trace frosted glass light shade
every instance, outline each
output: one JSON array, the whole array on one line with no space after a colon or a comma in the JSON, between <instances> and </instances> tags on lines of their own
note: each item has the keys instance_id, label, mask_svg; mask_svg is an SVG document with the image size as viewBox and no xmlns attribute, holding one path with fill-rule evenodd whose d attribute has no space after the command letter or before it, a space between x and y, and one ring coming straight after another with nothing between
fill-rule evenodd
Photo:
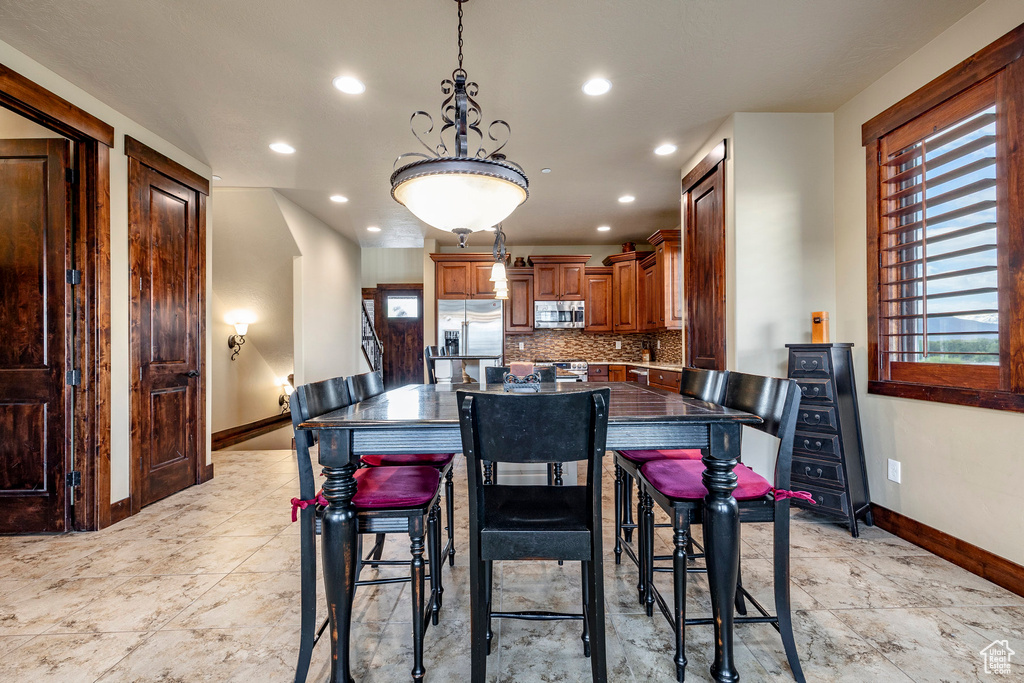
<instances>
[{"instance_id":1,"label":"frosted glass light shade","mask_svg":"<svg viewBox=\"0 0 1024 683\"><path fill-rule=\"evenodd\" d=\"M248 324L247 322L235 322L234 327L237 335L241 336L245 336L247 334Z\"/></svg>"},{"instance_id":2,"label":"frosted glass light shade","mask_svg":"<svg viewBox=\"0 0 1024 683\"><path fill-rule=\"evenodd\" d=\"M479 231L488 230L508 217L528 196L528 181L521 171L507 163L485 159L442 157L412 163L396 171L392 176L392 196L428 225L445 231L462 230Z\"/></svg>"},{"instance_id":3,"label":"frosted glass light shade","mask_svg":"<svg viewBox=\"0 0 1024 683\"><path fill-rule=\"evenodd\" d=\"M505 264L499 261L493 264L490 279L493 282L498 282L500 281L507 282Z\"/></svg>"}]
</instances>

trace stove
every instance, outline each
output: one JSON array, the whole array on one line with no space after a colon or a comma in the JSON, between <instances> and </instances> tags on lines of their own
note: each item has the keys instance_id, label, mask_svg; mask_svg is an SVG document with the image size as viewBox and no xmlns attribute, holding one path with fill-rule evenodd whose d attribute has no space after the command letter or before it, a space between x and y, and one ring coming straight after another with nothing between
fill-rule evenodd
<instances>
[{"instance_id":1,"label":"stove","mask_svg":"<svg viewBox=\"0 0 1024 683\"><path fill-rule=\"evenodd\" d=\"M556 382L584 382L588 381L588 365L586 361L582 359L553 360L549 359L535 359L533 365L542 367L547 366L552 366L557 369Z\"/></svg>"}]
</instances>

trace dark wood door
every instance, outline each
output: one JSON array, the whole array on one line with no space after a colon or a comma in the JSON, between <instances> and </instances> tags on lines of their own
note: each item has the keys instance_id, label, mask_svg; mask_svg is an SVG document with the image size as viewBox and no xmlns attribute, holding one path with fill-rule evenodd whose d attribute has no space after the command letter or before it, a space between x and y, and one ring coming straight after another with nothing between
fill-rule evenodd
<instances>
[{"instance_id":1,"label":"dark wood door","mask_svg":"<svg viewBox=\"0 0 1024 683\"><path fill-rule=\"evenodd\" d=\"M440 299L466 299L471 298L472 292L471 285L470 262L437 262L436 267L436 296Z\"/></svg>"},{"instance_id":2,"label":"dark wood door","mask_svg":"<svg viewBox=\"0 0 1024 683\"><path fill-rule=\"evenodd\" d=\"M558 264L549 264L536 264L534 267L534 292L535 300L558 300L560 292L560 272Z\"/></svg>"},{"instance_id":3,"label":"dark wood door","mask_svg":"<svg viewBox=\"0 0 1024 683\"><path fill-rule=\"evenodd\" d=\"M698 368L724 370L726 366L725 251L724 163L719 163L705 178L697 183L684 195L686 228L684 257L685 261L685 284L687 312L687 364Z\"/></svg>"},{"instance_id":4,"label":"dark wood door","mask_svg":"<svg viewBox=\"0 0 1024 683\"><path fill-rule=\"evenodd\" d=\"M205 456L205 437L202 430L204 403L201 391L203 302L201 288L205 272L205 250L201 227L205 218L201 193L156 171L132 157L129 161L129 236L132 279L131 328L132 362L131 390L132 512L196 483L200 452Z\"/></svg>"},{"instance_id":5,"label":"dark wood door","mask_svg":"<svg viewBox=\"0 0 1024 683\"><path fill-rule=\"evenodd\" d=\"M55 532L69 528L69 504L65 479L70 457L70 389L66 381L70 343L71 300L65 272L69 266L70 223L68 213L67 170L70 144L64 139L0 140L0 329L4 337L0 347L0 533Z\"/></svg>"},{"instance_id":6,"label":"dark wood door","mask_svg":"<svg viewBox=\"0 0 1024 683\"><path fill-rule=\"evenodd\" d=\"M613 308L613 319L615 332L633 332L638 330L637 311L637 266L636 261L625 261L613 264L613 285L614 289Z\"/></svg>"},{"instance_id":7,"label":"dark wood door","mask_svg":"<svg viewBox=\"0 0 1024 683\"><path fill-rule=\"evenodd\" d=\"M413 383L423 383L423 296L422 285L396 284L378 284L377 293L378 299L375 306L379 312L377 316L381 323L379 334L383 347L383 378L386 388L390 389Z\"/></svg>"},{"instance_id":8,"label":"dark wood door","mask_svg":"<svg viewBox=\"0 0 1024 683\"><path fill-rule=\"evenodd\" d=\"M534 297L533 288L534 278L533 274L509 273L509 299L504 308L505 312L505 332L509 334L532 334L534 330Z\"/></svg>"},{"instance_id":9,"label":"dark wood door","mask_svg":"<svg viewBox=\"0 0 1024 683\"><path fill-rule=\"evenodd\" d=\"M584 287L585 263L573 263L571 264L561 264L559 270L559 298L562 300L584 300Z\"/></svg>"},{"instance_id":10,"label":"dark wood door","mask_svg":"<svg viewBox=\"0 0 1024 683\"><path fill-rule=\"evenodd\" d=\"M495 297L494 290L494 284L490 279L492 272L493 263L489 262L481 263L470 263L473 289L471 298L478 299L492 299Z\"/></svg>"},{"instance_id":11,"label":"dark wood door","mask_svg":"<svg viewBox=\"0 0 1024 683\"><path fill-rule=\"evenodd\" d=\"M585 329L589 332L613 332L612 310L613 306L612 283L612 273L586 273L585 278Z\"/></svg>"}]
</instances>

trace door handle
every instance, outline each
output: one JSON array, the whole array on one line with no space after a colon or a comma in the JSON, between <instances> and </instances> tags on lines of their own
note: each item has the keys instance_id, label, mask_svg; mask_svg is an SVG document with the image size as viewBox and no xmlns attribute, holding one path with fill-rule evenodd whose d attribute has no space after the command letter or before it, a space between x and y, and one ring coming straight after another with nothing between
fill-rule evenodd
<instances>
[{"instance_id":1,"label":"door handle","mask_svg":"<svg viewBox=\"0 0 1024 683\"><path fill-rule=\"evenodd\" d=\"M194 378L199 376L201 374L196 370L191 370L186 373L185 373L187 377Z\"/></svg>"}]
</instances>

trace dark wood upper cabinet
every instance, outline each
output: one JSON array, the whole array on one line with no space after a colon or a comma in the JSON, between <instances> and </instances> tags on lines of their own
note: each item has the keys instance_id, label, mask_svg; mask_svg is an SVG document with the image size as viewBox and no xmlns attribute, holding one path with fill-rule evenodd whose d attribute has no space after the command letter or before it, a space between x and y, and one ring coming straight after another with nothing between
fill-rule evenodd
<instances>
[{"instance_id":1,"label":"dark wood upper cabinet","mask_svg":"<svg viewBox=\"0 0 1024 683\"><path fill-rule=\"evenodd\" d=\"M656 269L656 279L660 292L658 319L657 327L663 329L682 330L684 320L681 273L681 232L677 230L660 230L648 238L648 242L655 246L657 256Z\"/></svg>"},{"instance_id":2,"label":"dark wood upper cabinet","mask_svg":"<svg viewBox=\"0 0 1024 683\"><path fill-rule=\"evenodd\" d=\"M584 300L585 266L591 255L543 255L530 257L534 265L534 292L535 300Z\"/></svg>"},{"instance_id":3,"label":"dark wood upper cabinet","mask_svg":"<svg viewBox=\"0 0 1024 683\"><path fill-rule=\"evenodd\" d=\"M494 260L491 253L434 253L429 255L435 263L436 298L461 300L474 299L494 299L493 282L489 281Z\"/></svg>"},{"instance_id":4,"label":"dark wood upper cabinet","mask_svg":"<svg viewBox=\"0 0 1024 683\"><path fill-rule=\"evenodd\" d=\"M507 268L509 287L509 298L505 305L505 333L510 334L532 334L534 326L534 282L535 278L533 270L528 268Z\"/></svg>"},{"instance_id":5,"label":"dark wood upper cabinet","mask_svg":"<svg viewBox=\"0 0 1024 683\"><path fill-rule=\"evenodd\" d=\"M638 286L639 318L641 322L640 328L645 331L655 330L660 326L661 307L660 284L657 277L658 271L656 264L657 259L656 253L652 253L649 257L640 262L640 267L642 271Z\"/></svg>"},{"instance_id":6,"label":"dark wood upper cabinet","mask_svg":"<svg viewBox=\"0 0 1024 683\"><path fill-rule=\"evenodd\" d=\"M444 263L440 262L436 264L436 298L441 299L467 299L471 297L470 264L463 262Z\"/></svg>"},{"instance_id":7,"label":"dark wood upper cabinet","mask_svg":"<svg viewBox=\"0 0 1024 683\"><path fill-rule=\"evenodd\" d=\"M482 299L494 299L494 284L490 279L492 271L493 263L489 262L482 263L471 263L470 266L472 288L470 298Z\"/></svg>"},{"instance_id":8,"label":"dark wood upper cabinet","mask_svg":"<svg viewBox=\"0 0 1024 683\"><path fill-rule=\"evenodd\" d=\"M626 333L639 331L638 303L638 260L647 253L629 252L610 256L604 260L604 265L613 267L613 305L612 309L613 329L615 333Z\"/></svg>"},{"instance_id":9,"label":"dark wood upper cabinet","mask_svg":"<svg viewBox=\"0 0 1024 683\"><path fill-rule=\"evenodd\" d=\"M585 269L584 279L585 321L585 331L597 333L614 332L613 313L613 269L609 267L594 267Z\"/></svg>"}]
</instances>

